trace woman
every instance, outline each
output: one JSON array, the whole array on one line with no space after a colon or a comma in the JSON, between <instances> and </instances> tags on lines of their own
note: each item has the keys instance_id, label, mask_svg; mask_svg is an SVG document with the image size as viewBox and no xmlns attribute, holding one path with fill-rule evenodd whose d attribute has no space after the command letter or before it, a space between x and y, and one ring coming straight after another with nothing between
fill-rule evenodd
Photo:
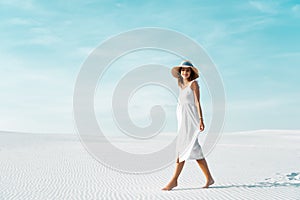
<instances>
[{"instance_id":1,"label":"woman","mask_svg":"<svg viewBox=\"0 0 300 200\"><path fill-rule=\"evenodd\" d=\"M173 67L171 71L173 76L178 79L178 83L180 90L178 101L177 110L178 128L178 132L176 150L176 166L174 174L171 180L162 190L170 190L177 186L177 181L186 160L196 160L204 174L206 178L206 183L202 188L207 188L214 183L214 181L210 173L207 163L205 159L200 145L198 142L198 138L199 130L202 131L204 130L204 125L202 111L200 104L200 96L198 83L194 80L199 77L198 70L193 65L190 61L183 61L179 66Z\"/></svg>"}]
</instances>

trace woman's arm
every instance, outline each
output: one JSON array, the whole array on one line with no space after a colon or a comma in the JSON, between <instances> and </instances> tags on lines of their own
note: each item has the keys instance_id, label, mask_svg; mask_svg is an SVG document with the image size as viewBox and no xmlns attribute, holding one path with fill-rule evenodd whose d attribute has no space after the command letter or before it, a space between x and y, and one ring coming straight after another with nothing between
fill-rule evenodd
<instances>
[{"instance_id":1,"label":"woman's arm","mask_svg":"<svg viewBox=\"0 0 300 200\"><path fill-rule=\"evenodd\" d=\"M199 86L197 82L198 81L193 81L193 83L191 85L191 89L193 90L195 99L195 105L196 105L199 117L199 127L200 131L203 131L204 130L204 126L203 119L202 111L200 103L200 95Z\"/></svg>"}]
</instances>

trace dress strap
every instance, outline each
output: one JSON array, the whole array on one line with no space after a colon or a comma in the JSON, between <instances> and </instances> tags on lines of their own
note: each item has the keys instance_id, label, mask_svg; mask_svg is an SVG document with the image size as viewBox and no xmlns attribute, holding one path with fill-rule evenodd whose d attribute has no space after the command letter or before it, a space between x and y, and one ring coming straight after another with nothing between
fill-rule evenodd
<instances>
[{"instance_id":1,"label":"dress strap","mask_svg":"<svg viewBox=\"0 0 300 200\"><path fill-rule=\"evenodd\" d=\"M191 85L195 80L196 79L192 80L189 84L190 87Z\"/></svg>"}]
</instances>

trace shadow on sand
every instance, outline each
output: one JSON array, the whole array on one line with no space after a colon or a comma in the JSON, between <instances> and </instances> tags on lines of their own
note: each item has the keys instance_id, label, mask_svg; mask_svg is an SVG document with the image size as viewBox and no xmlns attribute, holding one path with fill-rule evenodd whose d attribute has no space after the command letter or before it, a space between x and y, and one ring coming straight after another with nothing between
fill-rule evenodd
<instances>
[{"instance_id":1,"label":"shadow on sand","mask_svg":"<svg viewBox=\"0 0 300 200\"><path fill-rule=\"evenodd\" d=\"M251 184L233 185L235 184L230 185L212 186L211 186L208 188L197 187L193 188L175 188L171 190L175 191L191 190L208 189L219 189L236 188L263 188L280 187L300 187L300 183L275 183L265 182L261 182L259 183Z\"/></svg>"},{"instance_id":2,"label":"shadow on sand","mask_svg":"<svg viewBox=\"0 0 300 200\"><path fill-rule=\"evenodd\" d=\"M298 172L292 172L292 173L284 175L278 173L275 177L271 178L266 178L265 181L252 184L240 184L223 185L217 186L213 185L208 188L197 187L193 188L178 188L173 189L174 191L189 190L209 189L217 189L236 188L262 188L281 187L300 187L300 173Z\"/></svg>"}]
</instances>

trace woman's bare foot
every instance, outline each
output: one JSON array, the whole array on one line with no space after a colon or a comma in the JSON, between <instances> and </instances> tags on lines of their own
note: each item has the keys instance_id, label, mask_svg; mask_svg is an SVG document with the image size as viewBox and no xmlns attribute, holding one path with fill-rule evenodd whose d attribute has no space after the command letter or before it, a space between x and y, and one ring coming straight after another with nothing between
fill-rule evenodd
<instances>
[{"instance_id":1,"label":"woman's bare foot","mask_svg":"<svg viewBox=\"0 0 300 200\"><path fill-rule=\"evenodd\" d=\"M212 177L211 180L210 178L202 188L207 188L211 185L214 184L214 180Z\"/></svg>"},{"instance_id":2,"label":"woman's bare foot","mask_svg":"<svg viewBox=\"0 0 300 200\"><path fill-rule=\"evenodd\" d=\"M175 187L177 186L177 180L172 180L167 184L168 185L161 189L164 190L171 190Z\"/></svg>"}]
</instances>

